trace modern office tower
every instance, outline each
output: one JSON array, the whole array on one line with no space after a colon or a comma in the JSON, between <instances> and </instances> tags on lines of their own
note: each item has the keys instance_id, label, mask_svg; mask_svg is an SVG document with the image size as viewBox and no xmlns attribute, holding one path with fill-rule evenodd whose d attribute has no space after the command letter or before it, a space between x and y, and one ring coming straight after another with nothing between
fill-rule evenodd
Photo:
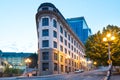
<instances>
[{"instance_id":1,"label":"modern office tower","mask_svg":"<svg viewBox=\"0 0 120 80\"><path fill-rule=\"evenodd\" d=\"M78 69L84 69L86 66L86 62L84 57L85 53L85 48L83 44L80 40L74 33L63 16L59 11L53 4L49 3L44 3L40 5L37 11L36 18L37 31L38 37L38 75L44 75L55 74L59 74L69 72L73 72Z\"/></svg>"},{"instance_id":2,"label":"modern office tower","mask_svg":"<svg viewBox=\"0 0 120 80\"><path fill-rule=\"evenodd\" d=\"M72 29L83 43L84 45L86 41L90 35L92 35L91 29L89 28L86 22L84 17L77 17L75 18L71 18L67 19L67 21Z\"/></svg>"}]
</instances>

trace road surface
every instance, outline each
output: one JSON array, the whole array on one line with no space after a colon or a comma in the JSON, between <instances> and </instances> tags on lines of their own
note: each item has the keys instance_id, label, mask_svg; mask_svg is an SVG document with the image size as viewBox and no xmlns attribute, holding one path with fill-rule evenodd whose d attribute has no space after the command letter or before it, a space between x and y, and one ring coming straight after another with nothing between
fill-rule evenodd
<instances>
[{"instance_id":1,"label":"road surface","mask_svg":"<svg viewBox=\"0 0 120 80\"><path fill-rule=\"evenodd\" d=\"M65 74L67 73L63 74L49 75L45 76L41 76L27 77L16 77L4 78L0 78L0 80L103 80L103 79L106 75L106 73L102 71L98 70L93 70L95 71L87 71L80 73L73 73Z\"/></svg>"}]
</instances>

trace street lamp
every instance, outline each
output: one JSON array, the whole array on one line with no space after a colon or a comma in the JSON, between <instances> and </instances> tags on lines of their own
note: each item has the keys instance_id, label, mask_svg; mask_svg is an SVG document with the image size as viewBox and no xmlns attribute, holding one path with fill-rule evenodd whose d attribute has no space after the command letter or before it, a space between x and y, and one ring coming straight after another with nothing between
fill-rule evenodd
<instances>
[{"instance_id":1,"label":"street lamp","mask_svg":"<svg viewBox=\"0 0 120 80\"><path fill-rule=\"evenodd\" d=\"M103 41L108 42L108 60L109 66L112 65L111 57L110 54L111 54L110 51L110 45L111 41L112 41L116 38L109 33L106 35L107 36L103 38Z\"/></svg>"},{"instance_id":2,"label":"street lamp","mask_svg":"<svg viewBox=\"0 0 120 80\"><path fill-rule=\"evenodd\" d=\"M92 63L95 65L98 63L96 62Z\"/></svg>"},{"instance_id":3,"label":"street lamp","mask_svg":"<svg viewBox=\"0 0 120 80\"><path fill-rule=\"evenodd\" d=\"M115 37L109 33L106 35L107 36L103 38L103 41L108 42L108 57L109 69L107 75L107 77L108 75L107 80L111 79L110 78L112 66L112 62L110 54L111 54L110 50L110 46L111 42L112 41L116 38Z\"/></svg>"},{"instance_id":4,"label":"street lamp","mask_svg":"<svg viewBox=\"0 0 120 80\"><path fill-rule=\"evenodd\" d=\"M92 63L94 64L94 68L97 68L97 64L99 64L95 61Z\"/></svg>"},{"instance_id":5,"label":"street lamp","mask_svg":"<svg viewBox=\"0 0 120 80\"><path fill-rule=\"evenodd\" d=\"M26 68L26 74L28 71L29 65L31 62L31 61L28 57L26 60L25 58Z\"/></svg>"}]
</instances>

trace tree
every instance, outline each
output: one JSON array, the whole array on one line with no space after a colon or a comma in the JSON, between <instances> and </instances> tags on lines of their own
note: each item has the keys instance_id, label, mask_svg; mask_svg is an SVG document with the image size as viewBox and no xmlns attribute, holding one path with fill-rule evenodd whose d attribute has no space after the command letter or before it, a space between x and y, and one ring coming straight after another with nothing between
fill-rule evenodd
<instances>
[{"instance_id":1,"label":"tree","mask_svg":"<svg viewBox=\"0 0 120 80\"><path fill-rule=\"evenodd\" d=\"M109 43L112 43L110 44L111 58L113 62L113 65L120 65L120 39L119 41L120 37L120 28L118 26L108 25L106 28L104 27L102 32L98 31L97 33L89 37L88 40L87 40L85 45L86 49L86 57L90 58L91 60L96 61L98 65L108 65L107 61L108 59L108 44L107 42L103 42L103 38L105 37L107 33L110 33L114 35L115 36L115 40Z\"/></svg>"},{"instance_id":2,"label":"tree","mask_svg":"<svg viewBox=\"0 0 120 80\"><path fill-rule=\"evenodd\" d=\"M17 76L22 74L22 70L13 68L9 68L8 64L5 68L4 72L3 73L4 75L2 76L6 77Z\"/></svg>"},{"instance_id":3,"label":"tree","mask_svg":"<svg viewBox=\"0 0 120 80\"><path fill-rule=\"evenodd\" d=\"M36 66L36 69L38 64L37 63L38 59L38 55L35 53L29 56L29 57L31 60L31 62L29 66L31 68L35 68Z\"/></svg>"}]
</instances>

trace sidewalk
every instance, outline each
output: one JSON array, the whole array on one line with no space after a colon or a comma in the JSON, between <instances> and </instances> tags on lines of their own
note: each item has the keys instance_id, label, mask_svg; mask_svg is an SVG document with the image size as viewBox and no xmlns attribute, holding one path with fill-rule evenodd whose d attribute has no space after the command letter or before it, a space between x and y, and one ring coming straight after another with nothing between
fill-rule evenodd
<instances>
[{"instance_id":1,"label":"sidewalk","mask_svg":"<svg viewBox=\"0 0 120 80\"><path fill-rule=\"evenodd\" d=\"M114 72L113 72L111 76L111 79L109 80L120 80L120 73Z\"/></svg>"},{"instance_id":2,"label":"sidewalk","mask_svg":"<svg viewBox=\"0 0 120 80\"><path fill-rule=\"evenodd\" d=\"M120 75L112 75L110 80L120 80Z\"/></svg>"}]
</instances>

